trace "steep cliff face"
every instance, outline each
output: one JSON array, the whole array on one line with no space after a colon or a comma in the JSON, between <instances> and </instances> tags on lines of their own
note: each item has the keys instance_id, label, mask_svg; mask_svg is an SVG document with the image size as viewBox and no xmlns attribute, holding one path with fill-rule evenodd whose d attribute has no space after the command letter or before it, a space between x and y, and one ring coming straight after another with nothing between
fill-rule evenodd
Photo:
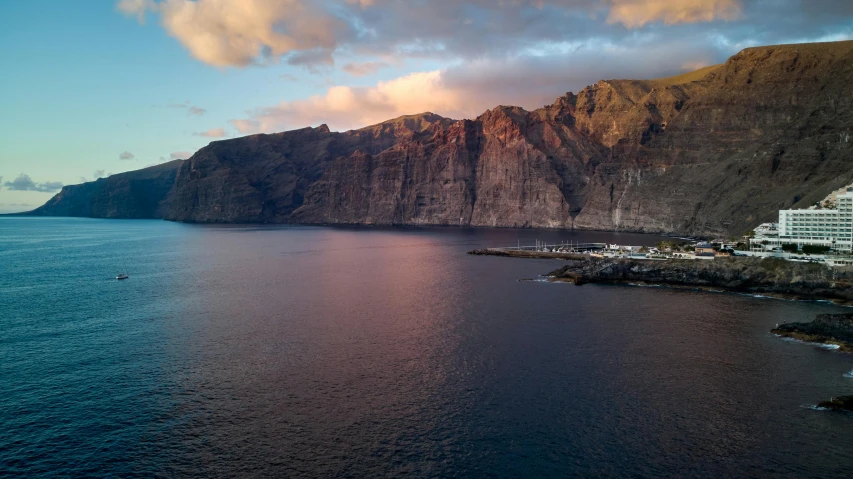
<instances>
[{"instance_id":1,"label":"steep cliff face","mask_svg":"<svg viewBox=\"0 0 853 479\"><path fill-rule=\"evenodd\" d=\"M201 149L182 165L178 171L173 188L161 205L159 213L164 219L197 222L268 222L285 221L290 213L302 203L306 186L317 179L332 155L332 141L334 136L324 124L317 128L308 128L270 135L256 135L238 139L214 142Z\"/></svg>"},{"instance_id":2,"label":"steep cliff face","mask_svg":"<svg viewBox=\"0 0 853 479\"><path fill-rule=\"evenodd\" d=\"M853 175L852 153L853 105L853 42L754 48L745 50L700 81L704 88L684 103L679 113L667 124L664 132L654 135L638 151L636 167L625 161L619 177L600 178L599 184L606 189L607 182L614 184L622 200L611 225L624 229L699 232L741 232L761 221L772 219L777 209L812 204L834 188L847 184ZM588 210L580 220L580 227L607 226L608 220L600 207Z\"/></svg>"},{"instance_id":3,"label":"steep cliff face","mask_svg":"<svg viewBox=\"0 0 853 479\"><path fill-rule=\"evenodd\" d=\"M180 166L171 189L155 213L170 220L205 222L274 222L461 225L551 227L698 234L737 234L775 216L776 209L811 204L840 186L853 182L853 42L748 48L722 64L677 77L655 80L604 80L575 94L566 94L547 107L533 111L501 105L474 119L455 121L429 113L404 117L362 129L337 134L321 127L214 142Z\"/></svg>"},{"instance_id":4,"label":"steep cliff face","mask_svg":"<svg viewBox=\"0 0 853 479\"><path fill-rule=\"evenodd\" d=\"M427 131L433 135L404 139L381 154L338 158L308 193L305 204L293 217L298 221L339 223L432 224L551 227L698 234L737 234L775 216L776 209L809 204L852 179L853 130L853 41L827 44L793 45L747 49L721 65L677 77L648 81L622 80L602 81L579 92L558 98L553 105L531 112L516 107L498 107L474 119Z\"/></svg>"},{"instance_id":5,"label":"steep cliff face","mask_svg":"<svg viewBox=\"0 0 853 479\"><path fill-rule=\"evenodd\" d=\"M110 218L156 218L159 205L173 187L176 173L184 160L177 160L135 171L114 175L78 185L64 186L61 191L44 205L27 214L37 216L60 216Z\"/></svg>"}]
</instances>

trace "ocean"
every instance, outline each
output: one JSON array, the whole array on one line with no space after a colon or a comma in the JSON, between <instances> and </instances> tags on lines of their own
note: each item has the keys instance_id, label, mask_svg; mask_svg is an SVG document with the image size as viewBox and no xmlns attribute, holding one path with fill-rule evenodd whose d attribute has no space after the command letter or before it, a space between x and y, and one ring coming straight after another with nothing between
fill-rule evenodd
<instances>
[{"instance_id":1,"label":"ocean","mask_svg":"<svg viewBox=\"0 0 853 479\"><path fill-rule=\"evenodd\" d=\"M827 303L795 302L725 293L677 291L665 288L528 282L560 266L560 261L468 256L465 251L481 247L541 241L611 241L626 244L654 244L658 237L625 234L501 229L413 228L335 228L299 226L191 225L159 221L0 217L0 477L634 477L783 477L810 478L853 477L853 415L811 409L818 401L853 392L853 355L777 338L768 332L776 323L811 320L818 313L850 311ZM129 280L115 281L119 272L129 273Z\"/></svg>"}]
</instances>

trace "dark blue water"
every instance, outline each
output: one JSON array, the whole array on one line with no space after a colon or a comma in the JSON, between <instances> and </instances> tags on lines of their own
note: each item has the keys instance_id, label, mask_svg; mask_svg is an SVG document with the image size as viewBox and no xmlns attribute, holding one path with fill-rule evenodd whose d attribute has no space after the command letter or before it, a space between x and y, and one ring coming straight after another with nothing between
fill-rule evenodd
<instances>
[{"instance_id":1,"label":"dark blue water","mask_svg":"<svg viewBox=\"0 0 853 479\"><path fill-rule=\"evenodd\" d=\"M464 252L479 246L543 240L612 240L628 243L654 242L654 238L623 235L496 230L420 229L334 229L299 227L207 227L152 221L1 218L0 223L0 476L331 477L421 476L744 477L853 477L853 416L801 407L835 395L853 394L853 356L778 339L767 332L775 323L810 319L817 313L842 310L830 305L651 288L518 282L555 269L560 262L467 256ZM112 279L123 270L132 276L125 282Z\"/></svg>"}]
</instances>

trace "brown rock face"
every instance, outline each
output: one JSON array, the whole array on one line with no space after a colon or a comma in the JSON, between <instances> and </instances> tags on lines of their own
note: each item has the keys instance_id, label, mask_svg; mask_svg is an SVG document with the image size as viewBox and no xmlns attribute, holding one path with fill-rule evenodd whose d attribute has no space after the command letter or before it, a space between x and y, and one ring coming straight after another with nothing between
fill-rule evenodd
<instances>
[{"instance_id":1,"label":"brown rock face","mask_svg":"<svg viewBox=\"0 0 853 479\"><path fill-rule=\"evenodd\" d=\"M777 209L810 204L853 180L853 41L751 48L734 56L724 64L677 77L648 81L622 80L602 81L575 94L566 94L547 107L533 111L503 106L489 110L475 119L454 121L430 113L400 118L356 131L332 133L325 126L210 143L181 166L171 189L160 204L156 215L172 220L206 222L279 222L507 226L591 229L692 234L737 234L775 217Z\"/></svg>"}]
</instances>

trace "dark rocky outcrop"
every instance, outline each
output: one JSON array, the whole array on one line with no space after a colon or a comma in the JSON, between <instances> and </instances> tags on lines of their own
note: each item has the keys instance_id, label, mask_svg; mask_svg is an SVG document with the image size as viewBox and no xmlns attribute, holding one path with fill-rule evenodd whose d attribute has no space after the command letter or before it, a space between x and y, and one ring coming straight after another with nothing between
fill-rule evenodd
<instances>
[{"instance_id":1,"label":"dark rocky outcrop","mask_svg":"<svg viewBox=\"0 0 853 479\"><path fill-rule=\"evenodd\" d=\"M823 401L818 404L818 408L824 408L836 411L853 411L853 396L842 396L836 397L828 401Z\"/></svg>"},{"instance_id":2,"label":"dark rocky outcrop","mask_svg":"<svg viewBox=\"0 0 853 479\"><path fill-rule=\"evenodd\" d=\"M841 304L853 303L853 270L847 269L843 270L833 269L819 264L799 263L776 259L740 258L734 257L709 260L675 260L659 261L624 259L598 259L570 260L568 264L548 274L552 278L559 280L566 279L578 284L591 283L633 283L666 285L678 287L703 288L753 294L757 294L805 300L831 300Z\"/></svg>"},{"instance_id":3,"label":"dark rocky outcrop","mask_svg":"<svg viewBox=\"0 0 853 479\"><path fill-rule=\"evenodd\" d=\"M846 314L823 314L817 315L814 321L806 323L789 323L780 325L770 332L778 335L804 341L838 345L839 349L849 352L853 352L853 313Z\"/></svg>"},{"instance_id":4,"label":"dark rocky outcrop","mask_svg":"<svg viewBox=\"0 0 853 479\"><path fill-rule=\"evenodd\" d=\"M736 234L774 217L778 208L808 205L853 180L853 41L749 48L720 65L666 80L604 80L575 94L569 92L550 105L534 111L501 105L474 119L455 121L429 113L403 117L370 127L342 133L330 132L326 126L215 142L202 149L180 167L170 191L158 207L157 215L171 220L205 222L279 222L504 226L590 229L691 234ZM41 208L42 215L84 210L63 206L66 195ZM100 207L101 196L91 199L91 211L118 210L117 205Z\"/></svg>"}]
</instances>

